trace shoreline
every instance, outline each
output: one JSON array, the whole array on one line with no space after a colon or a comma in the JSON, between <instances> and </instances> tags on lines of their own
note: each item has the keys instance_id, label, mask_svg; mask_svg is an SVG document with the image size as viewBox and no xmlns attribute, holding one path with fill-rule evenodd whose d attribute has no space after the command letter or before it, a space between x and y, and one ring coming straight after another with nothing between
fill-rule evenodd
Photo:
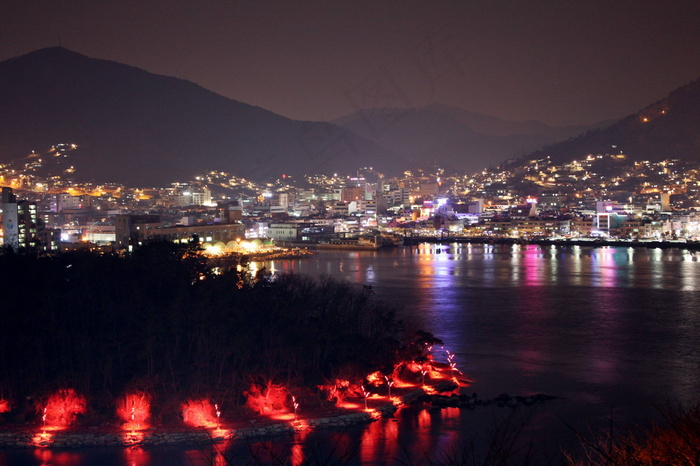
<instances>
[{"instance_id":1,"label":"shoreline","mask_svg":"<svg viewBox=\"0 0 700 466\"><path fill-rule=\"evenodd\" d=\"M355 399L357 408L339 408L341 412L320 417L306 418L297 418L289 412L282 415L292 419L281 421L270 419L256 419L238 422L238 427L226 427L226 422L217 427L158 426L137 430L118 430L95 427L81 428L68 428L61 430L29 430L19 427L4 432L0 428L0 449L73 449L103 447L121 447L144 446L151 447L181 445L200 445L293 434L324 429L344 428L368 423L393 416L399 408L419 403L423 404L423 408L432 411L447 408L473 409L492 405L514 409L519 406L527 406L558 398L550 395L538 394L526 396L513 396L503 393L492 399L478 399L475 394L471 396L455 393L461 387L457 382L446 381L435 385L414 389L398 397L370 397L362 401L369 402L366 409L361 408L361 400Z\"/></svg>"},{"instance_id":2,"label":"shoreline","mask_svg":"<svg viewBox=\"0 0 700 466\"><path fill-rule=\"evenodd\" d=\"M428 393L423 387L402 395L398 398L367 409L348 409L338 408L346 412L323 417L291 419L287 421L276 421L272 419L264 419L247 420L250 425L245 426L243 421L238 421L239 427L225 427L231 423L222 422L220 427L156 426L138 430L117 430L113 428L88 427L84 428L67 428L60 430L52 430L39 427L29 430L23 426L10 426L0 427L0 449L20 448L69 449L100 447L163 446L167 445L210 444L239 439L246 439L296 433L311 430L337 428L369 423L384 417L389 417L395 413L400 406L408 405ZM457 388L453 383L431 387L438 392L447 392ZM374 405L378 399L370 398ZM381 397L382 402L387 397Z\"/></svg>"},{"instance_id":3,"label":"shoreline","mask_svg":"<svg viewBox=\"0 0 700 466\"><path fill-rule=\"evenodd\" d=\"M235 252L222 254L207 257L208 262L216 266L231 267L239 265L243 263L268 261L273 260L279 260L302 259L316 254L316 252L305 248L294 248L278 248L278 250L262 252L240 253Z\"/></svg>"},{"instance_id":4,"label":"shoreline","mask_svg":"<svg viewBox=\"0 0 700 466\"><path fill-rule=\"evenodd\" d=\"M538 239L508 238L464 237L446 237L442 238L426 237L406 237L404 240L404 246L415 246L421 243L440 244L465 243L503 245L527 245L531 244L549 246L565 246L597 247L604 246L617 247L677 249L700 250L700 241L666 240L612 240L592 239L588 240L584 239L550 239L546 238Z\"/></svg>"},{"instance_id":5,"label":"shoreline","mask_svg":"<svg viewBox=\"0 0 700 466\"><path fill-rule=\"evenodd\" d=\"M700 250L700 241L688 240L642 240L608 239L539 238L504 238L448 236L442 237L427 237L407 236L402 238L402 242L397 245L385 245L374 248L365 248L349 245L337 245L337 247L318 247L319 243L288 243L300 253L291 253L282 257L270 257L270 259L287 259L304 257L322 252L333 251L379 251L396 247L414 247L422 243L447 245L455 243L460 244L511 245L533 245L563 247L577 246L582 247L616 247L658 249L684 249L693 251ZM269 260L266 258L252 257L244 255L252 260Z\"/></svg>"}]
</instances>

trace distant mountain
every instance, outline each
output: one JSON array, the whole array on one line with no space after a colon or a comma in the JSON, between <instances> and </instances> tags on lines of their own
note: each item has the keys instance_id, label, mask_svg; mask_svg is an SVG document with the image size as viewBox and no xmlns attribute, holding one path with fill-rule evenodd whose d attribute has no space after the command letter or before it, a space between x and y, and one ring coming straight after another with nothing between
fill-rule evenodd
<instances>
[{"instance_id":1,"label":"distant mountain","mask_svg":"<svg viewBox=\"0 0 700 466\"><path fill-rule=\"evenodd\" d=\"M393 152L403 155L413 161L433 160L446 168L469 172L477 171L507 159L525 154L549 144L574 136L609 123L603 122L596 125L563 127L553 127L537 121L509 121L441 104L411 109L400 108L368 109L337 119L332 122L380 144Z\"/></svg>"},{"instance_id":2,"label":"distant mountain","mask_svg":"<svg viewBox=\"0 0 700 466\"><path fill-rule=\"evenodd\" d=\"M481 133L504 137L523 135L539 136L545 139L559 140L579 135L589 130L608 127L618 120L606 120L587 125L552 126L536 120L515 121L507 120L492 116L468 111L463 109L442 104L434 104L427 107L451 116L468 126L472 130Z\"/></svg>"},{"instance_id":3,"label":"distant mountain","mask_svg":"<svg viewBox=\"0 0 700 466\"><path fill-rule=\"evenodd\" d=\"M298 176L307 173L351 173L359 167L370 166L388 172L400 169L404 163L400 158L378 145L330 123L294 121L263 109L220 96L188 81L154 74L115 62L90 58L63 48L44 49L0 63L0 163L26 156L31 151L61 143L76 143L81 149L75 152L75 178L82 181L117 182L140 186L163 185L175 180L188 179L206 169L225 171L254 180L277 177L284 173Z\"/></svg>"},{"instance_id":4,"label":"distant mountain","mask_svg":"<svg viewBox=\"0 0 700 466\"><path fill-rule=\"evenodd\" d=\"M557 163L578 159L589 154L626 154L630 160L639 161L644 160L657 161L675 158L685 160L700 161L700 78L673 91L665 98L635 113L604 129L591 130L575 138L549 146L526 156L521 162L549 155Z\"/></svg>"}]
</instances>

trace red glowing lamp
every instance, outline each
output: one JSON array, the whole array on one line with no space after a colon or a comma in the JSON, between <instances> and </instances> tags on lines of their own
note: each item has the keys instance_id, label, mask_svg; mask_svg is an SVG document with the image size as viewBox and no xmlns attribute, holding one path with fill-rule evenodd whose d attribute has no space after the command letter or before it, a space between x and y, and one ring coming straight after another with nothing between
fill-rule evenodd
<instances>
[{"instance_id":1,"label":"red glowing lamp","mask_svg":"<svg viewBox=\"0 0 700 466\"><path fill-rule=\"evenodd\" d=\"M182 411L183 421L188 425L195 427L218 428L220 412L217 405L212 403L206 399L200 399L196 400L189 400L182 404Z\"/></svg>"},{"instance_id":2,"label":"red glowing lamp","mask_svg":"<svg viewBox=\"0 0 700 466\"><path fill-rule=\"evenodd\" d=\"M123 429L131 431L145 429L149 427L150 409L151 402L150 397L147 393L137 391L126 394L119 402L117 408L117 414L124 422Z\"/></svg>"},{"instance_id":3,"label":"red glowing lamp","mask_svg":"<svg viewBox=\"0 0 700 466\"><path fill-rule=\"evenodd\" d=\"M87 408L87 403L85 397L77 393L71 388L60 390L48 397L45 405L36 407L42 414L42 419L45 429L52 430L58 430L68 428L76 419L79 414L84 414Z\"/></svg>"}]
</instances>

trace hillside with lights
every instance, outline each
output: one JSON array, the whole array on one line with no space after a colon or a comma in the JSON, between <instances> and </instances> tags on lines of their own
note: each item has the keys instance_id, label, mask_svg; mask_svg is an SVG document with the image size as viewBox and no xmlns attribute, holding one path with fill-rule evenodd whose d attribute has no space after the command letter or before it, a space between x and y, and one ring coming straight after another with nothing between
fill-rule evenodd
<instances>
[{"instance_id":1,"label":"hillside with lights","mask_svg":"<svg viewBox=\"0 0 700 466\"><path fill-rule=\"evenodd\" d=\"M206 167L214 167L249 179L262 180L288 174L351 172L359 166L376 166L388 172L402 159L378 145L330 123L295 121L261 108L224 97L185 80L155 74L116 62L91 58L61 47L52 47L0 62L0 165L34 152L47 158L47 154L40 151L59 142L77 143L82 148L73 154L74 178L82 182L119 183L135 186L161 186L177 180L188 179Z\"/></svg>"},{"instance_id":2,"label":"hillside with lights","mask_svg":"<svg viewBox=\"0 0 700 466\"><path fill-rule=\"evenodd\" d=\"M522 158L519 163L548 156L557 164L583 158L590 154L618 154L623 153L635 161L651 161L655 162L671 159L678 159L686 161L700 161L700 84L700 78L673 91L666 97L604 129L593 129L580 136L555 144Z\"/></svg>"}]
</instances>

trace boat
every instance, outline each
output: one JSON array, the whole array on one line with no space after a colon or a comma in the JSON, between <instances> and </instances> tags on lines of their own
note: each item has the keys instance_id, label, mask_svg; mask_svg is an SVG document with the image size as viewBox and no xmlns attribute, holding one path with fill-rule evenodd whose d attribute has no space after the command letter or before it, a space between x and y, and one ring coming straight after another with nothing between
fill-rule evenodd
<instances>
[{"instance_id":1,"label":"boat","mask_svg":"<svg viewBox=\"0 0 700 466\"><path fill-rule=\"evenodd\" d=\"M357 238L352 238L336 239L326 242L318 243L316 246L316 250L378 250L383 244L377 240L377 237L359 237Z\"/></svg>"}]
</instances>

